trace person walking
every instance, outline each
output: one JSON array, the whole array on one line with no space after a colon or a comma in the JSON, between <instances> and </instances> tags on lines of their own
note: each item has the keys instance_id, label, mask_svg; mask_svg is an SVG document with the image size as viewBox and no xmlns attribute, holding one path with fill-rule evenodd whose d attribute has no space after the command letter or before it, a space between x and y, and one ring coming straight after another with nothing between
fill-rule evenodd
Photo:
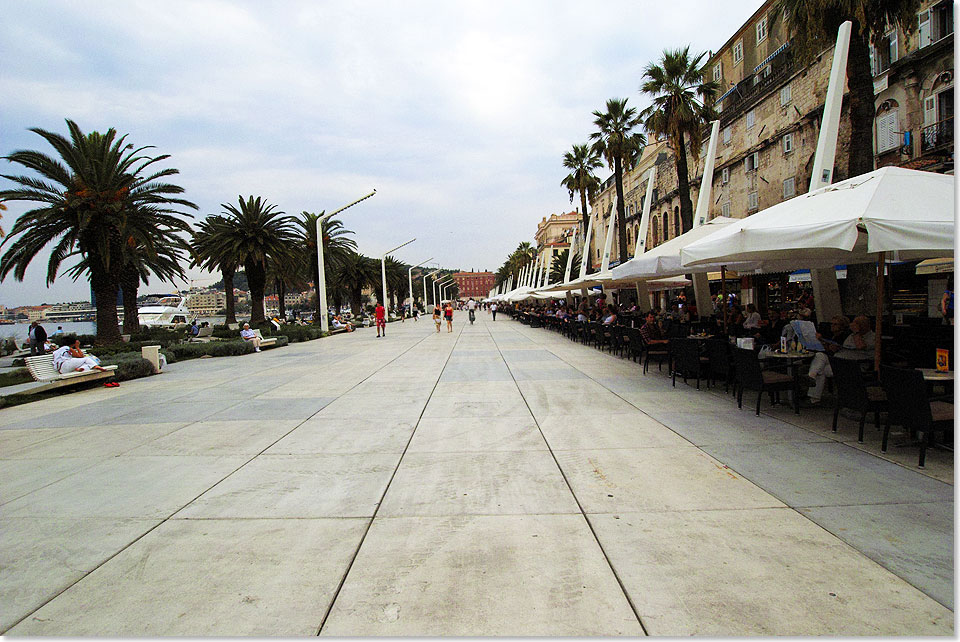
<instances>
[{"instance_id":1,"label":"person walking","mask_svg":"<svg viewBox=\"0 0 960 642\"><path fill-rule=\"evenodd\" d=\"M440 308L438 305L434 305L433 318L436 328L436 332L440 334L441 328L441 321Z\"/></svg>"},{"instance_id":2,"label":"person walking","mask_svg":"<svg viewBox=\"0 0 960 642\"><path fill-rule=\"evenodd\" d=\"M378 303L375 309L375 320L377 332L377 338L381 338L381 329L382 331L382 335L385 336L386 320L386 312L383 304L378 302Z\"/></svg>"},{"instance_id":3,"label":"person walking","mask_svg":"<svg viewBox=\"0 0 960 642\"><path fill-rule=\"evenodd\" d=\"M448 334L453 332L453 325L452 327L454 309L452 303L448 301L446 306L444 309L444 317L446 320L448 330Z\"/></svg>"},{"instance_id":4,"label":"person walking","mask_svg":"<svg viewBox=\"0 0 960 642\"><path fill-rule=\"evenodd\" d=\"M412 309L412 314L414 322L418 322L419 318L419 309L415 304Z\"/></svg>"},{"instance_id":5,"label":"person walking","mask_svg":"<svg viewBox=\"0 0 960 642\"><path fill-rule=\"evenodd\" d=\"M490 310L492 314L492 319L495 323L496 318L497 308L497 304L493 302L490 306Z\"/></svg>"},{"instance_id":6,"label":"person walking","mask_svg":"<svg viewBox=\"0 0 960 642\"><path fill-rule=\"evenodd\" d=\"M471 325L473 325L475 320L476 302L472 297L468 301L467 305L469 316L469 320Z\"/></svg>"}]
</instances>

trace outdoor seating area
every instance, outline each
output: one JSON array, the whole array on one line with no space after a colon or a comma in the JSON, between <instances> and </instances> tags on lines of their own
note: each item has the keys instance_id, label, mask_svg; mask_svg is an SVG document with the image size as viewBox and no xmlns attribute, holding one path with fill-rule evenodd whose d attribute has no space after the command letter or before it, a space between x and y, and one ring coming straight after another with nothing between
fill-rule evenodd
<instances>
[{"instance_id":1,"label":"outdoor seating area","mask_svg":"<svg viewBox=\"0 0 960 642\"><path fill-rule=\"evenodd\" d=\"M759 417L767 397L767 408L788 408L796 415L816 404L832 408L832 432L841 431L841 415L858 421L858 443L863 443L868 414L876 431L885 433L880 453L886 453L890 425L900 427L908 440L899 445L919 447L918 466L924 468L926 450L931 447L953 450L953 371L938 372L932 367L935 356L929 351L924 354L908 347L934 333L910 334L906 326L898 327L898 337L904 340L905 349L894 338L884 356L879 375L871 362L829 357L831 373L826 382L827 392L823 405L805 398L812 380L806 375L817 352L794 348L782 353L778 347L754 341L751 347L739 347L735 331L724 336L716 319L707 318L693 322L672 322L668 315L659 314L655 322L663 340L650 340L639 322L640 314L615 315L616 321L609 323L577 319L584 311L582 303L579 316L561 303L515 304L504 310L516 320L531 327L552 330L573 341L636 363L644 375L653 372L670 377L674 388L678 380L699 390L722 384L738 407L743 410L745 392L748 406ZM953 333L941 332L935 334L940 346L953 352ZM950 331L952 326L938 326Z\"/></svg>"}]
</instances>

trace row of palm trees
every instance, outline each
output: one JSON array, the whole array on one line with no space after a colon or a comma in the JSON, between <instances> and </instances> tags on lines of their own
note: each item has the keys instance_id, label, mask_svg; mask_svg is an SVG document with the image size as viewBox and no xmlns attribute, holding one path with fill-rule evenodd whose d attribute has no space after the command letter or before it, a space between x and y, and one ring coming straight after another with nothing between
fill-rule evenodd
<instances>
[{"instance_id":1,"label":"row of palm trees","mask_svg":"<svg viewBox=\"0 0 960 642\"><path fill-rule=\"evenodd\" d=\"M299 217L289 216L259 196L239 197L236 204L222 204L223 213L206 217L191 228L189 211L198 207L180 196L184 189L166 180L179 170L155 168L169 155L148 155L149 147L135 148L115 131L84 133L76 123L67 119L69 137L37 128L30 129L53 147L56 155L30 150L15 151L5 158L31 171L36 175L0 175L16 185L0 192L0 201L27 201L35 206L20 216L0 246L7 249L0 258L0 281L10 275L22 282L29 264L45 249L50 251L45 282L53 284L65 260L76 259L76 263L65 272L74 279L88 278L95 300L98 344L120 341L116 303L121 292L124 310L123 334L138 332L137 295L141 285L148 285L151 276L170 283L176 278L185 279L186 265L222 274L226 297L226 323L236 323L233 278L241 268L245 273L251 297L251 323L264 322L264 294L271 288L278 296L280 315L284 315L284 296L290 288L302 288L310 281L319 290L316 222L321 215L303 211ZM338 218L322 222L322 231L327 293L338 310L347 301L356 315L361 312L364 289L381 285L379 260L357 253L357 245ZM386 263L388 298L401 302L407 288L407 265L388 257ZM317 292L315 320L323 314Z\"/></svg>"}]
</instances>

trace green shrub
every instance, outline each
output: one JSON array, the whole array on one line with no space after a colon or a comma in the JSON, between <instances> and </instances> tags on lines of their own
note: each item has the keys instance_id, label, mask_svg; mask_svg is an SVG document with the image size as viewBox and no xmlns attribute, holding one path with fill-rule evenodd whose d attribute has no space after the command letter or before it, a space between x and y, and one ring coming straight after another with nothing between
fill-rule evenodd
<instances>
[{"instance_id":1,"label":"green shrub","mask_svg":"<svg viewBox=\"0 0 960 642\"><path fill-rule=\"evenodd\" d=\"M118 354L111 358L102 360L102 365L117 365L114 380L120 382L150 376L154 374L153 367L151 363L137 354Z\"/></svg>"},{"instance_id":2,"label":"green shrub","mask_svg":"<svg viewBox=\"0 0 960 642\"><path fill-rule=\"evenodd\" d=\"M160 344L164 347L172 343L178 342L189 336L184 331L172 330L164 328L155 328L141 327L141 331L132 335L130 343L144 343L152 345Z\"/></svg>"},{"instance_id":3,"label":"green shrub","mask_svg":"<svg viewBox=\"0 0 960 642\"><path fill-rule=\"evenodd\" d=\"M242 340L225 341L179 344L168 347L166 351L172 354L179 361L206 356L235 356L254 352L253 344Z\"/></svg>"},{"instance_id":4,"label":"green shrub","mask_svg":"<svg viewBox=\"0 0 960 642\"><path fill-rule=\"evenodd\" d=\"M307 341L321 338L324 334L319 326L304 326L289 324L281 326L280 330L274 330L274 336L284 336L292 343Z\"/></svg>"},{"instance_id":5,"label":"green shrub","mask_svg":"<svg viewBox=\"0 0 960 642\"><path fill-rule=\"evenodd\" d=\"M7 386L11 386L32 381L33 379L26 368L24 368L6 372L0 374L0 387Z\"/></svg>"},{"instance_id":6,"label":"green shrub","mask_svg":"<svg viewBox=\"0 0 960 642\"><path fill-rule=\"evenodd\" d=\"M23 357L18 357L13 360L11 365L14 367L25 367L25 361Z\"/></svg>"}]
</instances>

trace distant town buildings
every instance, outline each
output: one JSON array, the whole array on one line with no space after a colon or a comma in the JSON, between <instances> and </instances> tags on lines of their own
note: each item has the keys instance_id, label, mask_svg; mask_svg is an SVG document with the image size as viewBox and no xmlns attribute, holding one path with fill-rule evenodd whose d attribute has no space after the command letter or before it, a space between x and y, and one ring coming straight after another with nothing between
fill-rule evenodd
<instances>
[{"instance_id":1,"label":"distant town buildings","mask_svg":"<svg viewBox=\"0 0 960 642\"><path fill-rule=\"evenodd\" d=\"M462 271L451 274L451 276L457 284L459 293L458 298L463 299L473 298L478 299L486 298L490 291L494 286L495 278L495 274L491 272L464 272Z\"/></svg>"},{"instance_id":2,"label":"distant town buildings","mask_svg":"<svg viewBox=\"0 0 960 642\"><path fill-rule=\"evenodd\" d=\"M548 217L543 217L537 228L535 236L537 251L546 270L550 269L556 256L565 249L570 248L570 239L574 235L581 220L580 212L575 210L570 212L558 214L552 214Z\"/></svg>"}]
</instances>

